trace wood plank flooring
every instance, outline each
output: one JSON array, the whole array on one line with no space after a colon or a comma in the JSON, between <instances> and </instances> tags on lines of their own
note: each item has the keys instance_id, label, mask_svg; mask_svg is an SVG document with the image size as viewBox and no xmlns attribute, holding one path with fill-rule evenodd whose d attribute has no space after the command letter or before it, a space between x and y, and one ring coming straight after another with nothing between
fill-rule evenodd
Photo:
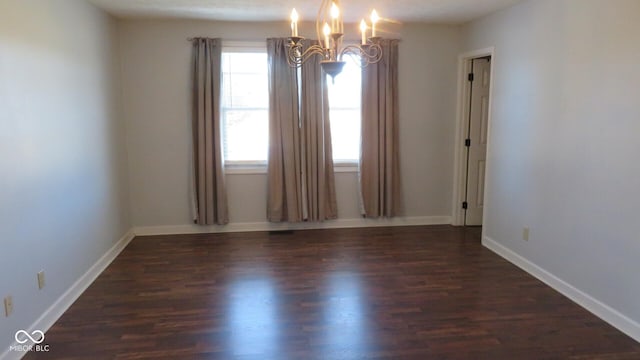
<instances>
[{"instance_id":1,"label":"wood plank flooring","mask_svg":"<svg viewBox=\"0 0 640 360\"><path fill-rule=\"evenodd\" d=\"M432 359L640 359L640 344L631 339L537 280L481 246L479 228L457 228L448 226L410 227L297 231L290 233L248 233L137 237L46 334L50 353L29 353L27 359Z\"/></svg>"}]
</instances>

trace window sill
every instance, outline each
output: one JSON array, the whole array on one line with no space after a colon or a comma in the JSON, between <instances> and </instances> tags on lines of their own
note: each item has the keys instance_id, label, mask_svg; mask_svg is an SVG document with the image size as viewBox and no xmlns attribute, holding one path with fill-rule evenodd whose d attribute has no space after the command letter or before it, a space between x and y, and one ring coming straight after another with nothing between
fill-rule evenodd
<instances>
[{"instance_id":1,"label":"window sill","mask_svg":"<svg viewBox=\"0 0 640 360\"><path fill-rule=\"evenodd\" d=\"M247 174L245 175L258 174L267 174L267 165L226 165L225 168L225 174L230 175L242 175Z\"/></svg>"},{"instance_id":2,"label":"window sill","mask_svg":"<svg viewBox=\"0 0 640 360\"><path fill-rule=\"evenodd\" d=\"M358 165L359 164L355 163L334 162L334 173L357 173L358 171Z\"/></svg>"},{"instance_id":3,"label":"window sill","mask_svg":"<svg viewBox=\"0 0 640 360\"><path fill-rule=\"evenodd\" d=\"M257 164L253 165L225 165L225 174L230 175L248 175L263 174L267 174L267 165ZM334 173L358 173L358 164L354 163L334 162Z\"/></svg>"}]
</instances>

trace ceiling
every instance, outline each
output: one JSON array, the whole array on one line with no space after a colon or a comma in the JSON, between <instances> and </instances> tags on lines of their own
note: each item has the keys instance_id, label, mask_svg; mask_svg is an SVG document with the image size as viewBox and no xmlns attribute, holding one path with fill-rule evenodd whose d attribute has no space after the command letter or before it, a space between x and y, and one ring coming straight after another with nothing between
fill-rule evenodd
<instances>
[{"instance_id":1,"label":"ceiling","mask_svg":"<svg viewBox=\"0 0 640 360\"><path fill-rule=\"evenodd\" d=\"M242 21L283 21L287 19L292 8L296 8L301 15L302 20L314 20L321 0L159 0L86 0L117 17L124 18L176 18ZM345 21L355 22L375 8L383 18L404 22L423 22L460 24L491 13L516 3L521 0L341 0Z\"/></svg>"}]
</instances>

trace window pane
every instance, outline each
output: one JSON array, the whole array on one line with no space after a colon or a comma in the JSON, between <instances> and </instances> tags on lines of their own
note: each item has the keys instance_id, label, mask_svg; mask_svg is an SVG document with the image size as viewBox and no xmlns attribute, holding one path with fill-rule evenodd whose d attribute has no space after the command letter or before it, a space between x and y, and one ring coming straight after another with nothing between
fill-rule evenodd
<instances>
[{"instance_id":1,"label":"window pane","mask_svg":"<svg viewBox=\"0 0 640 360\"><path fill-rule=\"evenodd\" d=\"M333 155L333 160L351 161L358 160L359 156L360 142L360 110L332 110L330 112Z\"/></svg>"},{"instance_id":2,"label":"window pane","mask_svg":"<svg viewBox=\"0 0 640 360\"><path fill-rule=\"evenodd\" d=\"M361 69L352 59L348 59L343 71L335 78L335 84L329 76L328 78L331 130L332 137L333 157L334 161L352 161L356 162L359 158L360 140L360 119L361 115L360 110L361 86Z\"/></svg>"},{"instance_id":3,"label":"window pane","mask_svg":"<svg viewBox=\"0 0 640 360\"><path fill-rule=\"evenodd\" d=\"M222 109L224 156L226 162L243 161L266 161L268 146L268 78L267 55L263 52L250 53L244 52L223 52L222 57Z\"/></svg>"},{"instance_id":4,"label":"window pane","mask_svg":"<svg viewBox=\"0 0 640 360\"><path fill-rule=\"evenodd\" d=\"M254 108L259 107L264 108L268 107L268 96L263 89L267 89L267 75L255 74L230 74L225 77L225 84L227 88L224 94L223 101L224 106L234 108L245 107Z\"/></svg>"},{"instance_id":5,"label":"window pane","mask_svg":"<svg viewBox=\"0 0 640 360\"><path fill-rule=\"evenodd\" d=\"M223 135L225 158L226 162L243 161L266 161L268 150L268 70L266 53L241 53L225 52L222 59L223 77L222 111L223 121ZM357 161L359 157L360 133L360 117L361 69L352 60L348 60L342 73L337 76L334 82L329 78L329 94L333 151L334 160L343 161Z\"/></svg>"},{"instance_id":6,"label":"window pane","mask_svg":"<svg viewBox=\"0 0 640 360\"><path fill-rule=\"evenodd\" d=\"M268 111L266 110L227 110L223 112L224 123L226 124L225 131L225 159L229 161L267 161L268 139Z\"/></svg>"},{"instance_id":7,"label":"window pane","mask_svg":"<svg viewBox=\"0 0 640 360\"><path fill-rule=\"evenodd\" d=\"M228 73L232 72L237 73L249 72L254 73L267 73L267 56L265 51L259 52L234 52L230 51L222 53L222 66L223 72Z\"/></svg>"},{"instance_id":8,"label":"window pane","mask_svg":"<svg viewBox=\"0 0 640 360\"><path fill-rule=\"evenodd\" d=\"M333 108L360 108L361 86L361 68L350 59L346 59L347 61L341 73L335 77L335 84L330 77L328 77L330 105Z\"/></svg>"}]
</instances>

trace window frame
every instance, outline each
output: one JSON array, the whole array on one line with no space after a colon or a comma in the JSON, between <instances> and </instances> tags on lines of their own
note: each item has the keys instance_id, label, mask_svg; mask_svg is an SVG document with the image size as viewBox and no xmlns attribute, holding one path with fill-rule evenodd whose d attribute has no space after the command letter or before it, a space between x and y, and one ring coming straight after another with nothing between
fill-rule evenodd
<instances>
[{"instance_id":1,"label":"window frame","mask_svg":"<svg viewBox=\"0 0 640 360\"><path fill-rule=\"evenodd\" d=\"M359 172L360 156L356 157L358 158L352 159L333 159L334 169L335 172ZM347 62L355 62L356 60L350 55L348 55L347 58L342 59ZM346 41L344 45L359 45L359 43L354 41ZM360 113L360 121L362 126L362 107L361 103L359 107ZM336 107L335 110L352 110L352 108ZM327 82L331 82L331 79L327 74ZM357 63L355 66L359 66ZM333 136L332 139L333 142Z\"/></svg>"},{"instance_id":2,"label":"window frame","mask_svg":"<svg viewBox=\"0 0 640 360\"><path fill-rule=\"evenodd\" d=\"M224 159L225 174L266 174L267 170L268 160L235 160L229 161ZM267 53L267 48L266 41L223 41L222 46L222 53ZM340 173L354 173L358 172L359 163L359 159L332 159L334 167L334 171ZM346 59L346 61L355 61L352 59Z\"/></svg>"},{"instance_id":3,"label":"window frame","mask_svg":"<svg viewBox=\"0 0 640 360\"><path fill-rule=\"evenodd\" d=\"M225 157L224 162L225 174L263 174L267 173L267 166L268 160L227 160ZM267 46L266 41L223 41L222 46L222 53L267 53ZM226 130L226 126L223 126L223 130ZM267 105L267 111L269 110Z\"/></svg>"}]
</instances>

